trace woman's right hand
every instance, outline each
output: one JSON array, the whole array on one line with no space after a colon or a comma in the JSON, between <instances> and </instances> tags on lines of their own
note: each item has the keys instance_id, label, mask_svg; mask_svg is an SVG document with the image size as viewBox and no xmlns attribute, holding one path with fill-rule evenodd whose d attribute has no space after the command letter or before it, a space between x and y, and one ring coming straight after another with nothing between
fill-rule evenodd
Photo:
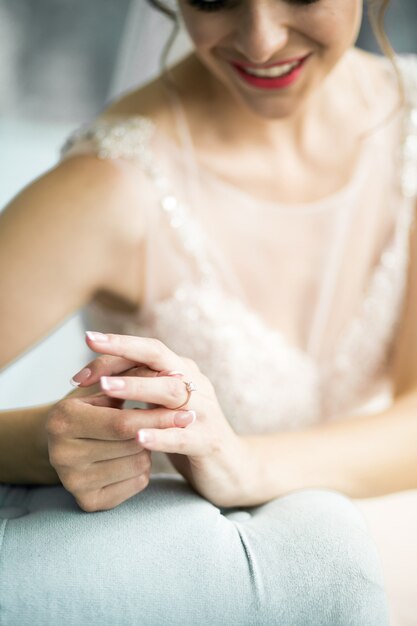
<instances>
[{"instance_id":1,"label":"woman's right hand","mask_svg":"<svg viewBox=\"0 0 417 626\"><path fill-rule=\"evenodd\" d=\"M123 401L111 399L101 392L93 395L81 397L68 397L56 403L49 411L45 425L48 443L49 458L63 485L75 498L79 506L86 512L90 512L114 508L122 502L145 489L149 482L151 467L151 452L143 448L135 438L137 431L140 426L140 409L122 409Z\"/></svg>"}]
</instances>

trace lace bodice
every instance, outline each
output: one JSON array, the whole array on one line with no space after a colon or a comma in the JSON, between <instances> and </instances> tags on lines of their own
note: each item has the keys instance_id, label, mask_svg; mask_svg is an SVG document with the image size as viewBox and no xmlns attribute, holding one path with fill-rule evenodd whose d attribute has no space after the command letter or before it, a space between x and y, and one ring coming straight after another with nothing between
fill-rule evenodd
<instances>
[{"instance_id":1,"label":"lace bodice","mask_svg":"<svg viewBox=\"0 0 417 626\"><path fill-rule=\"evenodd\" d=\"M157 337L178 353L194 359L213 384L225 415L239 434L263 433L304 427L324 419L339 419L352 412L379 410L390 401L390 357L405 294L408 262L408 241L417 192L417 63L415 57L405 57L398 59L405 81L407 101L404 111L365 141L350 184L331 197L308 205L285 206L256 201L200 170L183 144L182 151L161 134L150 119L141 116L97 121L73 134L62 151L65 157L84 151L93 152L103 159L130 159L144 178L152 184L143 206L147 214L146 286L141 309L132 314L112 312L94 301L86 311L89 327L99 330ZM153 470L169 468L161 462Z\"/></svg>"}]
</instances>

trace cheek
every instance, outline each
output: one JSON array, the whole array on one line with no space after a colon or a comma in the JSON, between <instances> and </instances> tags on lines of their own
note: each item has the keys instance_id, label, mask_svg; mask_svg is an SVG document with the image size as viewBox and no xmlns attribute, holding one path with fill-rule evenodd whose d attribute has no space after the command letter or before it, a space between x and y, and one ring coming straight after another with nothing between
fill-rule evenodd
<instances>
[{"instance_id":1,"label":"cheek","mask_svg":"<svg viewBox=\"0 0 417 626\"><path fill-rule=\"evenodd\" d=\"M218 44L226 36L227 32L224 19L216 18L216 16L201 16L183 6L181 10L182 17L186 30L196 49L204 51Z\"/></svg>"},{"instance_id":2,"label":"cheek","mask_svg":"<svg viewBox=\"0 0 417 626\"><path fill-rule=\"evenodd\" d=\"M316 10L314 14L300 19L299 25L300 31L309 38L325 49L336 54L340 50L344 50L355 43L360 27L362 18L362 2L357 0L324 0L322 7Z\"/></svg>"}]
</instances>

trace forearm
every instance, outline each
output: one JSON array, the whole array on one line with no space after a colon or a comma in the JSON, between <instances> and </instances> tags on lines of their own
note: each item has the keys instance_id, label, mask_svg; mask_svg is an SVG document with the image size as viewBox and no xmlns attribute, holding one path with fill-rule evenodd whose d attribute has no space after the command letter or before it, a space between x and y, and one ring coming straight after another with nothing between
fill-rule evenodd
<instances>
[{"instance_id":1,"label":"forearm","mask_svg":"<svg viewBox=\"0 0 417 626\"><path fill-rule=\"evenodd\" d=\"M0 416L0 483L23 484L55 484L59 483L58 477L49 462L46 434L44 428L46 417L52 404L35 407L1 411Z\"/></svg>"},{"instance_id":2,"label":"forearm","mask_svg":"<svg viewBox=\"0 0 417 626\"><path fill-rule=\"evenodd\" d=\"M45 427L48 414L54 403L39 406L0 411L0 483L21 484L59 484L60 480L49 460L47 437ZM70 392L67 397L78 397L93 393L97 390L95 386L88 389L79 388Z\"/></svg>"},{"instance_id":3,"label":"forearm","mask_svg":"<svg viewBox=\"0 0 417 626\"><path fill-rule=\"evenodd\" d=\"M374 497L401 490L417 488L417 390L396 399L392 407L377 415L348 417L337 422L324 423L302 431L243 437L248 455L246 487L242 499L242 505L256 505L293 491L305 488L322 488L335 490L354 498Z\"/></svg>"}]
</instances>

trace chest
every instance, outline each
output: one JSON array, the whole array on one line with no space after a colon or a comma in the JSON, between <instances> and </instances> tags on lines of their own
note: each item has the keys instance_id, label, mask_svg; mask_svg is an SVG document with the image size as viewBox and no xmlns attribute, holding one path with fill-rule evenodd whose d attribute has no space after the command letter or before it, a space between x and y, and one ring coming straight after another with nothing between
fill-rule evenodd
<instances>
[{"instance_id":1,"label":"chest","mask_svg":"<svg viewBox=\"0 0 417 626\"><path fill-rule=\"evenodd\" d=\"M364 148L363 141L342 136L339 140L333 137L308 148L297 148L293 145L288 147L279 145L268 149L264 148L238 149L225 145L211 145L209 149L203 147L196 151L195 157L201 169L230 185L261 201L294 204L314 202L332 195L346 186L351 179L360 160Z\"/></svg>"}]
</instances>

